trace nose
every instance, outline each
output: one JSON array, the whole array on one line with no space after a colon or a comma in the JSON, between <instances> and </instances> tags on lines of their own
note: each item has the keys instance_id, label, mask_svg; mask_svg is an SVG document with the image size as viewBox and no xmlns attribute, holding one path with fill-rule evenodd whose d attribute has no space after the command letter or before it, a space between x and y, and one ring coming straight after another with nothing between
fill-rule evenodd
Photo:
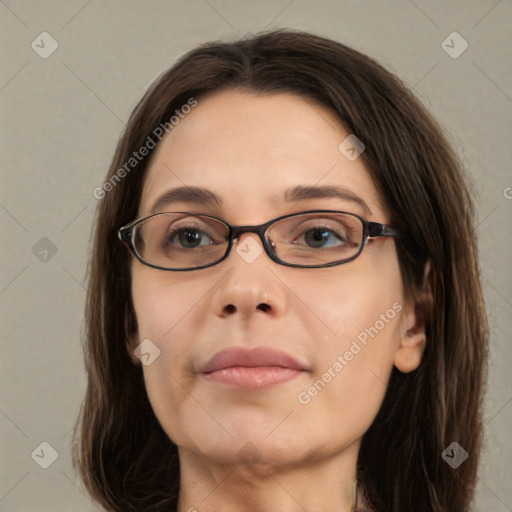
<instances>
[{"instance_id":1,"label":"nose","mask_svg":"<svg viewBox=\"0 0 512 512\"><path fill-rule=\"evenodd\" d=\"M275 317L284 313L286 307L284 286L272 271L271 267L276 265L267 255L258 236L253 233L245 233L234 240L232 250L225 262L226 266L231 266L226 276L215 289L213 301L215 313L223 318L235 315L239 315L247 318L262 312L269 316Z\"/></svg>"}]
</instances>

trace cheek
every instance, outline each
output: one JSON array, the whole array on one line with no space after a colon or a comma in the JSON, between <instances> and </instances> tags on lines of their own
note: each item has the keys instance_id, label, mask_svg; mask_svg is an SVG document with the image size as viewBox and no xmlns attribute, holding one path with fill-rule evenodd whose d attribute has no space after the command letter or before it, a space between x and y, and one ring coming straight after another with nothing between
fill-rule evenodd
<instances>
[{"instance_id":1,"label":"cheek","mask_svg":"<svg viewBox=\"0 0 512 512\"><path fill-rule=\"evenodd\" d=\"M402 322L401 303L387 297L383 299L367 300L362 303L355 299L352 303L353 309L346 308L336 318L338 336L335 343L324 344L317 347L318 355L313 373L309 381L297 392L297 401L303 408L310 423L314 423L314 428L320 436L329 437L334 446L346 445L363 436L372 423L383 401L393 364L393 359L399 340Z\"/></svg>"},{"instance_id":2,"label":"cheek","mask_svg":"<svg viewBox=\"0 0 512 512\"><path fill-rule=\"evenodd\" d=\"M322 282L316 281L316 295L316 300L311 301L312 307L319 315L331 334L317 340L314 370L308 385L303 387L297 397L298 402L308 409L312 417L321 417L324 424L332 426L343 422L343 432L361 435L368 429L379 409L385 394L393 364L393 359L403 333L404 324L403 307L404 296L400 271L392 252L388 255L380 251L379 256L384 260L389 256L388 264L381 266L367 266L364 271L355 264L340 271L341 277L334 285L331 278ZM304 281L304 293L307 285Z\"/></svg>"},{"instance_id":3,"label":"cheek","mask_svg":"<svg viewBox=\"0 0 512 512\"><path fill-rule=\"evenodd\" d=\"M357 339L362 345L379 334L379 346L382 354L388 349L392 350L397 347L399 330L403 322L400 312L403 308L404 292L401 275L394 247L380 247L371 245L363 256L344 266L340 266L338 272L318 272L314 279L309 275L295 281L293 287L296 295L306 299L308 306L323 323L325 328L318 332L326 335L317 340L319 353L335 352L341 350L348 350L352 341ZM365 354L372 353L372 350L364 350ZM390 341L394 342L392 347L388 347Z\"/></svg>"},{"instance_id":4,"label":"cheek","mask_svg":"<svg viewBox=\"0 0 512 512\"><path fill-rule=\"evenodd\" d=\"M174 331L179 329L181 323L205 294L199 283L192 284L171 274L161 273L152 269L138 269L132 273L132 294L139 332L139 339L148 338L159 344L160 349L165 348L166 340L172 337Z\"/></svg>"},{"instance_id":5,"label":"cheek","mask_svg":"<svg viewBox=\"0 0 512 512\"><path fill-rule=\"evenodd\" d=\"M191 360L190 353L193 349L190 334L202 327L197 321L202 319L192 313L206 293L200 285L181 280L177 282L176 276L161 274L155 275L155 271L142 269L132 273L132 297L138 325L138 344L144 340L150 340L152 344L151 363L143 366L144 379L147 394L152 407L163 428L172 440L182 437L182 423L179 419L180 415L173 413L183 407L190 407L189 402L193 402L189 390L193 380L192 370L188 365Z\"/></svg>"}]
</instances>

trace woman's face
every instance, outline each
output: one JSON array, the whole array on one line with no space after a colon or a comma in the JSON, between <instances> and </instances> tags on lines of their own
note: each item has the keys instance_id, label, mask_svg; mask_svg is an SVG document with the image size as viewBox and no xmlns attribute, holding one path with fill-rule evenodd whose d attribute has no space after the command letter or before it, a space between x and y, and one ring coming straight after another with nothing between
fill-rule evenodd
<instances>
[{"instance_id":1,"label":"woman's face","mask_svg":"<svg viewBox=\"0 0 512 512\"><path fill-rule=\"evenodd\" d=\"M141 364L132 351L146 338L161 352L159 356L143 368L147 394L160 424L179 449L181 456L200 457L223 464L265 463L279 465L318 461L344 452L356 454L360 440L379 410L393 365L406 372L418 367L425 337L415 327L414 304L405 296L393 238L380 238L370 242L359 257L346 264L324 268L295 268L278 265L266 255L256 234L246 233L236 240L228 258L211 268L182 272L155 270L134 259L132 267L132 291L139 332L131 347L134 363ZM162 141L147 172L138 217L149 216L154 203L165 193L176 187L202 187L221 199L210 204L181 200L162 206L158 211L186 211L216 215L232 225L258 225L282 215L314 209L330 209L352 212L372 221L387 223L391 221L361 158L348 159L338 146L348 135L329 110L288 93L261 97L229 90L200 101ZM285 193L295 187L327 187L338 187L346 192L339 197L314 197L285 201ZM216 353L236 348L213 359L217 371L204 374Z\"/></svg>"}]
</instances>

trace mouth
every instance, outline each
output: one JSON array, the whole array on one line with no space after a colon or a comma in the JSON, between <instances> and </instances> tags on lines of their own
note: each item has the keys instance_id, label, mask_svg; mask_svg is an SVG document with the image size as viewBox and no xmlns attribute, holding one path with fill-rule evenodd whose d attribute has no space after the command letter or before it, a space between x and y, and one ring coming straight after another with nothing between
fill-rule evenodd
<instances>
[{"instance_id":1,"label":"mouth","mask_svg":"<svg viewBox=\"0 0 512 512\"><path fill-rule=\"evenodd\" d=\"M239 347L233 347L221 351L215 354L200 372L207 380L248 389L258 389L267 388L278 384L287 382L299 376L305 372L309 371L307 367L288 354L271 348L261 347L250 349Z\"/></svg>"}]
</instances>

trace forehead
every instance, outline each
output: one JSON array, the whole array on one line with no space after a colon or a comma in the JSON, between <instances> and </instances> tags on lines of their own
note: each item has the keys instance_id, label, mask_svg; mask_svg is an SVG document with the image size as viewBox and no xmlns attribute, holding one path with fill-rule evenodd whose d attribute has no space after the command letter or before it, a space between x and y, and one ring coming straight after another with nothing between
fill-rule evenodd
<instances>
[{"instance_id":1,"label":"forehead","mask_svg":"<svg viewBox=\"0 0 512 512\"><path fill-rule=\"evenodd\" d=\"M177 187L205 187L220 198L220 204L212 200L210 212L236 217L237 222L245 222L263 209L268 213L282 214L287 198L292 197L286 191L298 186L332 188L341 189L359 197L368 205L369 213L360 205L352 210L367 217L371 215L382 218L385 212L361 157L350 161L338 147L350 135L342 126L333 113L324 107L289 93L258 96L245 92L229 90L214 94L201 101L186 115L182 114L180 120L158 146L146 175L139 211L140 215L149 214L156 201L166 192ZM350 203L335 203L333 199L320 199L321 193L317 199L301 199L303 205L339 209ZM183 201L175 204L186 206Z\"/></svg>"}]
</instances>

